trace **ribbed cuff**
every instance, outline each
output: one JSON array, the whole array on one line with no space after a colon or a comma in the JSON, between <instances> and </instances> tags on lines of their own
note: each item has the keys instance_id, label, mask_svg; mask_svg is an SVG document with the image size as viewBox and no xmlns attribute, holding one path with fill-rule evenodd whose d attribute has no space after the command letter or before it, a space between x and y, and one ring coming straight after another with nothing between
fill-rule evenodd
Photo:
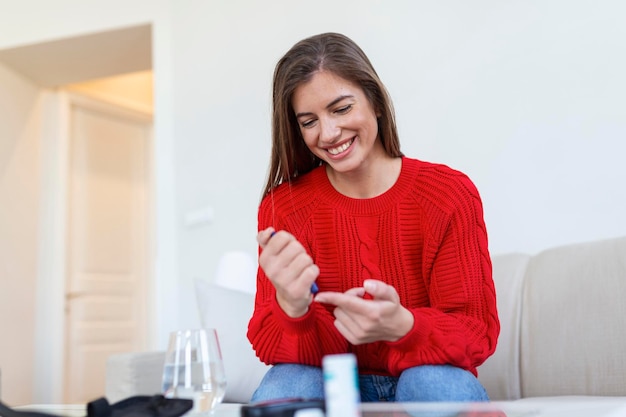
<instances>
[{"instance_id":1,"label":"ribbed cuff","mask_svg":"<svg viewBox=\"0 0 626 417\"><path fill-rule=\"evenodd\" d=\"M315 315L313 302L309 307L308 311L302 316L297 318L293 318L287 315L281 307L275 298L272 303L272 307L275 317L279 320L286 331L293 333L300 333L309 331L315 327Z\"/></svg>"}]
</instances>

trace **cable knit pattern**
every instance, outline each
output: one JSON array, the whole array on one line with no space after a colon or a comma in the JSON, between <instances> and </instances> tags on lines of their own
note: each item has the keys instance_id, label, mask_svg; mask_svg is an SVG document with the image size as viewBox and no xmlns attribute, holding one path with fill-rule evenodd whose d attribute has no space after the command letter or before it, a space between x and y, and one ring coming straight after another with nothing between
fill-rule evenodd
<instances>
[{"instance_id":1,"label":"cable knit pattern","mask_svg":"<svg viewBox=\"0 0 626 417\"><path fill-rule=\"evenodd\" d=\"M271 226L289 231L304 245L321 271L317 283L321 291L342 291L359 286L368 278L379 279L395 287L402 303L415 317L414 327L406 336L395 342L378 342L356 346L349 344L335 328L332 307L314 302L305 316L295 319L286 316L276 302L274 289L262 270L258 271L255 310L249 324L248 337L260 359L266 363L299 363L319 366L325 354L355 352L360 372L397 376L406 368L426 364L451 364L476 373L476 367L494 352L499 331L495 294L481 200L475 186L465 175L446 166L428 163L404 157L400 176L393 187L380 196L370 199L353 199L340 194L331 186L323 166L278 187L262 201L259 211L259 231Z\"/></svg>"}]
</instances>

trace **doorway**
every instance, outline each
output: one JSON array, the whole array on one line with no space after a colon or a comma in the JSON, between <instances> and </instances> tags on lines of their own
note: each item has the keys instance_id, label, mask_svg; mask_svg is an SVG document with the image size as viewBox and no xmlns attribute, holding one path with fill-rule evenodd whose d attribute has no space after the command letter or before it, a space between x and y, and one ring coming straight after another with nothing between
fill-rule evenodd
<instances>
[{"instance_id":1,"label":"doorway","mask_svg":"<svg viewBox=\"0 0 626 417\"><path fill-rule=\"evenodd\" d=\"M148 261L151 185L149 164L152 133L151 115L88 97L68 93L68 141L66 233L65 339L64 358L65 365L63 402L71 404L84 403L104 395L107 358L114 353L146 350L149 304Z\"/></svg>"}]
</instances>

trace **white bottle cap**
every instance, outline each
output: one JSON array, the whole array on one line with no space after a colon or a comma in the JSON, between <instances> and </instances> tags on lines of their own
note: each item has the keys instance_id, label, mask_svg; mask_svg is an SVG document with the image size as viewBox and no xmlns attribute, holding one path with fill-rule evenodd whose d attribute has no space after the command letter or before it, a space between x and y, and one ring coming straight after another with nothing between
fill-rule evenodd
<instances>
[{"instance_id":1,"label":"white bottle cap","mask_svg":"<svg viewBox=\"0 0 626 417\"><path fill-rule=\"evenodd\" d=\"M309 408L307 409L301 409L296 411L294 415L294 417L325 417L324 413L321 409L317 408Z\"/></svg>"}]
</instances>

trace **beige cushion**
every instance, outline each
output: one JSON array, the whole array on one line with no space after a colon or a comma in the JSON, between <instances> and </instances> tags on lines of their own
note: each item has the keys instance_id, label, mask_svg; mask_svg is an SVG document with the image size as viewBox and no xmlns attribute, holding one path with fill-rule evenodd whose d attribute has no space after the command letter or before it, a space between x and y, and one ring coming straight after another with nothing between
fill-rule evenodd
<instances>
[{"instance_id":1,"label":"beige cushion","mask_svg":"<svg viewBox=\"0 0 626 417\"><path fill-rule=\"evenodd\" d=\"M254 306L254 295L250 293L221 287L199 279L195 281L197 302L200 312L200 318L202 326L208 328L215 328L217 331L222 353L227 381L227 388L224 402L249 402L254 391L269 368L257 358L246 335L249 320L252 314Z\"/></svg>"},{"instance_id":2,"label":"beige cushion","mask_svg":"<svg viewBox=\"0 0 626 417\"><path fill-rule=\"evenodd\" d=\"M596 242L561 247L545 251L532 258L529 264L524 286L521 337L521 373L522 393L523 397L565 395L626 395L626 237Z\"/></svg>"},{"instance_id":3,"label":"beige cushion","mask_svg":"<svg viewBox=\"0 0 626 417\"><path fill-rule=\"evenodd\" d=\"M161 392L161 386L162 374L165 357L165 352L127 352L112 355L107 359L105 396L111 404L131 396L138 395L154 395Z\"/></svg>"},{"instance_id":4,"label":"beige cushion","mask_svg":"<svg viewBox=\"0 0 626 417\"><path fill-rule=\"evenodd\" d=\"M501 330L496 351L485 363L478 368L479 379L486 389L491 400L501 400L518 399L521 395L521 386L519 382L519 335L521 311L520 295L525 272L530 258L527 254L506 254L492 257L493 269L493 277L496 290L497 302Z\"/></svg>"}]
</instances>

